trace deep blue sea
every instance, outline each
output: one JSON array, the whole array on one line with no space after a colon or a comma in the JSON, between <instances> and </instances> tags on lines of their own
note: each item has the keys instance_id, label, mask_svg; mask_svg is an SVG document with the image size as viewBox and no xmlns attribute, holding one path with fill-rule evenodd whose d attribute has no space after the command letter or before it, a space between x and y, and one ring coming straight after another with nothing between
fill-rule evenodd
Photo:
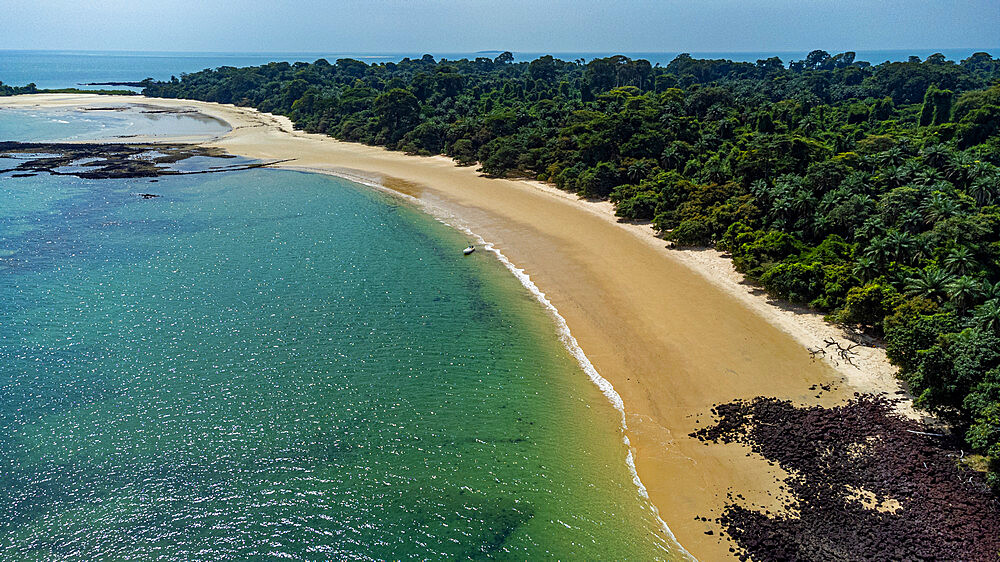
<instances>
[{"instance_id":1,"label":"deep blue sea","mask_svg":"<svg viewBox=\"0 0 1000 562\"><path fill-rule=\"evenodd\" d=\"M0 50L0 83L18 86L33 82L40 88L86 87L80 85L87 82L138 81L148 77L161 80L187 73L223 66L239 67L265 64L272 61L309 62L324 58L332 62L339 58L355 58L369 63L398 61L405 57L418 58L424 53L348 53L326 52L298 53L230 53L165 52ZM985 51L1000 57L1000 47L978 49L931 49L856 51L857 59L874 63L905 60L912 55L924 58L938 51L951 60L958 61L977 51ZM753 62L777 55L785 62L804 59L808 51L762 52L690 52L693 57ZM632 58L644 58L655 64L667 65L679 52L620 52ZM460 53L430 53L438 59L458 60L462 58L495 57L498 51ZM561 59L571 61L581 59L587 60L616 53L551 53ZM530 61L546 53L515 52L515 60ZM839 51L827 49L832 55Z\"/></svg>"}]
</instances>

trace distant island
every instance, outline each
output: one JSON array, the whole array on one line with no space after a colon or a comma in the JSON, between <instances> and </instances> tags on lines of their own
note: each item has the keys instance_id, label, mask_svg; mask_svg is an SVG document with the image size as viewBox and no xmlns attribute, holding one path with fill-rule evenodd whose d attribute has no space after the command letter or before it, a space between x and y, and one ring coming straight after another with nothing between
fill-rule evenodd
<instances>
[{"instance_id":1,"label":"distant island","mask_svg":"<svg viewBox=\"0 0 1000 562\"><path fill-rule=\"evenodd\" d=\"M137 93L131 90L88 89L70 88L38 88L35 83L30 83L24 86L14 86L6 85L0 82L0 96L8 96L29 94L50 93L68 93L75 94L79 93L88 94L117 95L136 95ZM118 83L94 84L95 85L120 85L131 86L138 83L133 83Z\"/></svg>"}]
</instances>

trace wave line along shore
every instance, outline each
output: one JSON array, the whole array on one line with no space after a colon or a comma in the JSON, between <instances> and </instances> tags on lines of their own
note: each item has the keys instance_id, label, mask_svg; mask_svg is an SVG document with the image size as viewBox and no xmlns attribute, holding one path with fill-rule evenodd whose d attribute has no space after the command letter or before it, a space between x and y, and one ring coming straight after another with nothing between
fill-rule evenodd
<instances>
[{"instance_id":1,"label":"wave line along shore","mask_svg":"<svg viewBox=\"0 0 1000 562\"><path fill-rule=\"evenodd\" d=\"M239 155L262 159L295 159L275 167L315 171L368 180L449 212L523 270L557 310L598 373L614 387L626 407L626 433L637 473L659 513L682 546L697 558L714 560L731 556L727 538L705 534L712 527L696 517L718 517L731 490L758 505L780 511L783 494L776 480L782 473L739 443L707 446L688 434L710 422L713 405L763 395L809 404L834 405L858 392L896 394L900 387L882 349L862 348L855 366L811 358L805 347L821 345L825 338L843 339L839 330L809 311L775 304L740 281L729 261L714 251L670 251L648 226L617 223L609 203L592 203L536 182L486 178L443 157L418 157L293 130L290 120L246 108L186 100L54 94L6 98L0 106L70 106L117 103L192 109L231 124L230 133L200 142ZM814 385L827 385L832 390L817 395ZM917 415L906 402L903 413Z\"/></svg>"}]
</instances>

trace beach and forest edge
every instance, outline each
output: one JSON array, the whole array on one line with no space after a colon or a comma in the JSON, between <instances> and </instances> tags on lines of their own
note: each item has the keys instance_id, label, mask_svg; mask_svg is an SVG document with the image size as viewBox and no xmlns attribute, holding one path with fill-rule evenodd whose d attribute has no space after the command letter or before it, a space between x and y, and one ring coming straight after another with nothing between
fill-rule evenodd
<instances>
[{"instance_id":1,"label":"beach and forest edge","mask_svg":"<svg viewBox=\"0 0 1000 562\"><path fill-rule=\"evenodd\" d=\"M812 51L801 60L725 60L676 55L663 65L621 55L569 61L546 55L523 61L509 51L465 58L340 59L207 69L178 77L86 84L101 91L0 84L0 386L0 465L6 477L0 551L13 559L486 559L845 560L892 559L994 560L999 557L1000 274L996 240L1000 179L1000 60L985 52L863 62L852 52Z\"/></svg>"}]
</instances>

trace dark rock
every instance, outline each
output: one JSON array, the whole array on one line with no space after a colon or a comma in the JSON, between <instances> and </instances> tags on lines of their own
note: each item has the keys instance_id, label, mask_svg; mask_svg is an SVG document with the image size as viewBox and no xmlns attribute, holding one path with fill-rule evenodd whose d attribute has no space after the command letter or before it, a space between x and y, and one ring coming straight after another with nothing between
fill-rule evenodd
<instances>
[{"instance_id":1,"label":"dark rock","mask_svg":"<svg viewBox=\"0 0 1000 562\"><path fill-rule=\"evenodd\" d=\"M984 474L964 469L953 460L959 456L958 443L945 438L916 434L911 431L929 431L921 423L900 417L892 411L892 403L884 397L858 396L847 404L833 408L797 407L788 402L765 397L716 406L717 422L692 434L703 441L718 443L741 442L791 474L783 483L795 500L784 505L787 510L795 509L797 516L778 514L738 501L739 495L732 496L718 524L735 542L740 559L771 560L996 560L1000 551L1000 503L985 483ZM862 502L859 490L875 502Z\"/></svg>"},{"instance_id":2,"label":"dark rock","mask_svg":"<svg viewBox=\"0 0 1000 562\"><path fill-rule=\"evenodd\" d=\"M3 172L15 172L11 177L22 177L42 172L58 175L69 175L87 179L150 178L166 175L181 175L235 171L267 166L277 162L258 162L188 171L180 171L167 166L195 156L201 156L217 158L234 158L221 149L187 144L57 143L26 143L3 141L0 145L0 156L26 155L16 167ZM86 163L79 165L75 163L85 159Z\"/></svg>"}]
</instances>

